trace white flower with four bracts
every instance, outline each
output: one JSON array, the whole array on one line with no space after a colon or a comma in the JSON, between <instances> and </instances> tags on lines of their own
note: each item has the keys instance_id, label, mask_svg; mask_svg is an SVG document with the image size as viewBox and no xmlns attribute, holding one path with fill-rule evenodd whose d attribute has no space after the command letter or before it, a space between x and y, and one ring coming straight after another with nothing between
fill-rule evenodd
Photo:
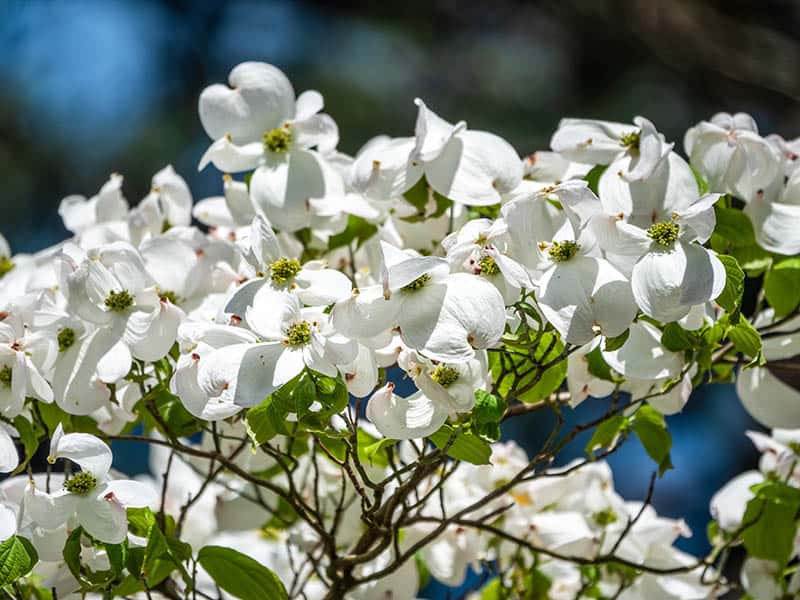
<instances>
[{"instance_id":1,"label":"white flower with four bracts","mask_svg":"<svg viewBox=\"0 0 800 600\"><path fill-rule=\"evenodd\" d=\"M25 505L35 523L45 529L56 529L66 523L68 527L81 526L90 535L102 542L113 544L122 543L126 538L128 522L126 507L146 507L156 502L156 496L151 487L137 481L111 479L112 452L108 445L93 435L81 433L65 434L60 423L52 435L48 460L52 465L59 459L68 459L82 469L65 480L63 489L52 494L39 490L32 481L25 497Z\"/></svg>"}]
</instances>

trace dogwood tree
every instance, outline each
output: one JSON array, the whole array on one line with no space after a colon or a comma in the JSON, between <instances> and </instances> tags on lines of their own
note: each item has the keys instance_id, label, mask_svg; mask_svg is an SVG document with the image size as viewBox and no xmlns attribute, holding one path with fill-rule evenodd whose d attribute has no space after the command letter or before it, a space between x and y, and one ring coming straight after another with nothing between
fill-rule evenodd
<instances>
[{"instance_id":1,"label":"dogwood tree","mask_svg":"<svg viewBox=\"0 0 800 600\"><path fill-rule=\"evenodd\" d=\"M0 584L8 598L412 599L430 578L459 587L470 569L486 575L470 598L569 598L676 599L717 597L735 588L761 600L799 594L797 518L800 507L800 397L796 374L800 345L800 142L761 134L748 114L718 114L686 131L684 159L647 118L635 117L629 124L565 118L554 132L551 149L522 157L500 136L446 120L417 98L418 119L407 137L376 136L351 157L338 149L338 128L317 90L296 94L286 75L272 65L252 62L235 66L227 84L210 85L199 97L199 116L210 142L198 165L220 170L220 195L195 202L185 180L169 166L154 175L150 194L132 208L123 194L123 177L114 173L94 197L67 196L58 210L72 237L33 255L15 254L0 236L0 471L9 475L0 485ZM762 456L759 469L742 473L711 500L708 556L688 556L673 544L692 533L678 515L659 516L650 503L659 477L671 467L669 415L682 411L696 386L733 381L745 408L772 433L747 432ZM617 493L606 458L625 444L641 444L654 463L644 502L627 501ZM505 422L533 412L551 414L544 442L530 455L502 436ZM112 468L112 446L149 450L150 474L131 480ZM567 414L582 402L599 403L601 417L567 426ZM737 545L747 554L739 576L724 567ZM563 460L577 444L584 458Z\"/></svg>"}]
</instances>

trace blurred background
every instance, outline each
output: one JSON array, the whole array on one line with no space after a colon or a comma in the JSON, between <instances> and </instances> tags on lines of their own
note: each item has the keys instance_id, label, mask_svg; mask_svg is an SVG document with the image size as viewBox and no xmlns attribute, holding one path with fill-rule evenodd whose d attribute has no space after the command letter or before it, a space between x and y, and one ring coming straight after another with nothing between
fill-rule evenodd
<instances>
[{"instance_id":1,"label":"blurred background","mask_svg":"<svg viewBox=\"0 0 800 600\"><path fill-rule=\"evenodd\" d=\"M791 139L800 135L800 37L800 3L790 1L584 0L463 2L440 0L376 3L367 11L357 2L204 1L80 0L57 2L4 0L0 5L0 203L0 229L17 252L32 252L67 236L55 211L62 197L73 193L92 196L114 170L125 175L125 195L133 204L147 192L152 174L170 162L188 181L197 199L221 192L220 175L212 168L198 174L197 161L209 143L196 116L197 97L205 85L225 80L231 67L244 60L263 60L283 68L298 92L314 87L325 95L326 109L340 125L342 150L351 153L375 134L408 135L413 131L416 95L444 117L496 132L511 142L522 155L545 147L561 116L577 116L630 122L637 113L647 116L680 149L686 128L718 111L751 112L764 133L778 132ZM756 465L756 454L742 432L757 426L745 415L730 385L699 388L683 414L670 418L675 469L657 481L654 504L665 515L686 517L695 534L678 545L696 554L708 550L705 533L710 495L734 474ZM612 458L618 490L629 498L644 498L653 466L635 440ZM533 452L550 426L536 417L511 423L505 433ZM585 403L574 418L585 421L603 408L600 401ZM428 589L425 598L460 598L463 591Z\"/></svg>"}]
</instances>

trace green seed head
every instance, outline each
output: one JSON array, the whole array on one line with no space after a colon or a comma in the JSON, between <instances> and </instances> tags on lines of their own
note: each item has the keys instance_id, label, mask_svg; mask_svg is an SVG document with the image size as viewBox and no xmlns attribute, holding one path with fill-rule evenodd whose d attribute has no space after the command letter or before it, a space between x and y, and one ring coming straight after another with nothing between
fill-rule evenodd
<instances>
[{"instance_id":1,"label":"green seed head","mask_svg":"<svg viewBox=\"0 0 800 600\"><path fill-rule=\"evenodd\" d=\"M594 513L592 516L593 521L598 525L604 527L614 523L619 519L616 514L612 509L608 508Z\"/></svg>"},{"instance_id":2,"label":"green seed head","mask_svg":"<svg viewBox=\"0 0 800 600\"><path fill-rule=\"evenodd\" d=\"M576 254L580 247L576 242L568 240L560 242L553 242L550 247L548 253L551 259L556 262L563 262L569 260Z\"/></svg>"},{"instance_id":3,"label":"green seed head","mask_svg":"<svg viewBox=\"0 0 800 600\"><path fill-rule=\"evenodd\" d=\"M11 387L12 375L12 369L7 364L0 369L0 385L7 387Z\"/></svg>"},{"instance_id":4,"label":"green seed head","mask_svg":"<svg viewBox=\"0 0 800 600\"><path fill-rule=\"evenodd\" d=\"M651 226L647 231L647 235L657 243L663 246L671 246L678 238L679 227L676 223L668 222L660 222Z\"/></svg>"},{"instance_id":5,"label":"green seed head","mask_svg":"<svg viewBox=\"0 0 800 600\"><path fill-rule=\"evenodd\" d=\"M110 310L116 312L121 312L131 307L134 302L133 298L127 290L123 290L119 292L111 291L104 302L105 306Z\"/></svg>"},{"instance_id":6,"label":"green seed head","mask_svg":"<svg viewBox=\"0 0 800 600\"><path fill-rule=\"evenodd\" d=\"M457 381L459 377L458 371L452 367L446 365L440 364L431 373L431 379L443 387L448 387Z\"/></svg>"},{"instance_id":7,"label":"green seed head","mask_svg":"<svg viewBox=\"0 0 800 600\"><path fill-rule=\"evenodd\" d=\"M620 138L620 142L625 148L639 150L641 131L634 131L624 135Z\"/></svg>"},{"instance_id":8,"label":"green seed head","mask_svg":"<svg viewBox=\"0 0 800 600\"><path fill-rule=\"evenodd\" d=\"M496 275L500 273L500 269L495 260L489 255L484 255L480 260L478 264L481 270L481 274L487 276L492 276Z\"/></svg>"},{"instance_id":9,"label":"green seed head","mask_svg":"<svg viewBox=\"0 0 800 600\"><path fill-rule=\"evenodd\" d=\"M74 344L76 337L75 331L72 328L66 327L59 331L57 337L59 352L64 352Z\"/></svg>"},{"instance_id":10,"label":"green seed head","mask_svg":"<svg viewBox=\"0 0 800 600\"><path fill-rule=\"evenodd\" d=\"M290 149L292 135L290 130L287 128L277 128L264 133L263 138L263 144L266 150L273 153L285 153Z\"/></svg>"},{"instance_id":11,"label":"green seed head","mask_svg":"<svg viewBox=\"0 0 800 600\"><path fill-rule=\"evenodd\" d=\"M89 472L82 471L76 474L64 482L64 488L69 492L74 494L83 495L87 494L95 488L97 484L96 478Z\"/></svg>"},{"instance_id":12,"label":"green seed head","mask_svg":"<svg viewBox=\"0 0 800 600\"><path fill-rule=\"evenodd\" d=\"M307 321L301 321L288 328L286 343L291 346L301 346L309 343L311 339L311 327Z\"/></svg>"},{"instance_id":13,"label":"green seed head","mask_svg":"<svg viewBox=\"0 0 800 600\"><path fill-rule=\"evenodd\" d=\"M4 276L15 268L15 263L7 256L0 256L0 278L3 278Z\"/></svg>"},{"instance_id":14,"label":"green seed head","mask_svg":"<svg viewBox=\"0 0 800 600\"><path fill-rule=\"evenodd\" d=\"M285 283L294 277L295 277L302 267L299 261L295 259L291 259L283 257L276 260L269 265L270 275L271 280L276 283L281 284Z\"/></svg>"},{"instance_id":15,"label":"green seed head","mask_svg":"<svg viewBox=\"0 0 800 600\"><path fill-rule=\"evenodd\" d=\"M414 280L402 288L404 290L411 291L415 291L420 289L426 285L431 279L431 275L426 273L419 277Z\"/></svg>"}]
</instances>

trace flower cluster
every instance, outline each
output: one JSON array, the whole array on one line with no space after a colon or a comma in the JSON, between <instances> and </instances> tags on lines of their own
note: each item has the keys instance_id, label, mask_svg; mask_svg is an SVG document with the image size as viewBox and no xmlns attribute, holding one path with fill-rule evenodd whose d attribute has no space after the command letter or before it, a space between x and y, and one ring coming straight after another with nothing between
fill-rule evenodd
<instances>
[{"instance_id":1,"label":"flower cluster","mask_svg":"<svg viewBox=\"0 0 800 600\"><path fill-rule=\"evenodd\" d=\"M800 427L800 392L790 375L800 350L800 171L796 164L800 142L761 136L750 116L720 114L689 129L683 142L688 161L642 116L630 124L564 118L546 150L521 159L511 144L494 134L447 121L417 98L417 123L408 138L373 137L353 157L338 150L339 130L316 90L297 95L287 77L273 65L251 62L233 68L227 84L210 85L199 97L199 118L211 141L198 166L221 170L222 195L194 201L186 181L169 166L154 175L150 193L132 208L123 194L123 177L114 173L93 197L68 196L58 208L70 239L33 255L14 254L0 236L0 471L16 475L3 483L1 583L34 592L179 598L194 591L205 597L415 598L428 575L450 586L462 585L468 569L493 574L480 598L707 598L736 586L721 575L729 548L743 540L749 557L741 580L753 597L775 597L798 586L791 574L798 507L795 434L753 435L769 464L732 482L711 505L717 528L712 555L697 560L674 548L675 539L690 533L682 521L659 517L650 504L654 479L645 503L626 502L615 492L609 467L601 459L636 437L661 473L672 467L667 416L682 410L697 384L734 380L746 410L768 427ZM514 444L500 441L504 421L542 409L556 415L553 431L531 457ZM149 445L152 476L133 482L112 471L110 442ZM562 413L593 397L606 408L602 418L566 430ZM759 545L765 524L791 533L789 552ZM587 457L564 465L560 452L588 429ZM35 450L49 439L48 471L33 474ZM743 309L744 288L762 283L754 309Z\"/></svg>"}]
</instances>

